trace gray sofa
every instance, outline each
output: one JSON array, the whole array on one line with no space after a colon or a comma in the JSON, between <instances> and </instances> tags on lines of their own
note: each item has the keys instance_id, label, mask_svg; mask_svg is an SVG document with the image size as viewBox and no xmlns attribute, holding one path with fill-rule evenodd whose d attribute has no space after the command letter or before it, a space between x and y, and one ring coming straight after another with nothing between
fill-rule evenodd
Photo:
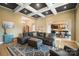
<instances>
[{"instance_id":1,"label":"gray sofa","mask_svg":"<svg viewBox=\"0 0 79 59\"><path fill-rule=\"evenodd\" d=\"M43 43L43 44L51 46L53 46L54 39L52 34L50 33L38 32L29 32L28 36L29 34L30 37L39 38L37 39L42 39ZM36 33L35 35L33 34Z\"/></svg>"},{"instance_id":2,"label":"gray sofa","mask_svg":"<svg viewBox=\"0 0 79 59\"><path fill-rule=\"evenodd\" d=\"M52 34L50 32L49 34L44 32L27 32L29 33L25 33L21 34L24 36L19 36L18 39L18 43L23 44L24 44L29 41L27 40L31 37L41 39L43 42L43 44L51 46L53 46L54 39Z\"/></svg>"}]
</instances>

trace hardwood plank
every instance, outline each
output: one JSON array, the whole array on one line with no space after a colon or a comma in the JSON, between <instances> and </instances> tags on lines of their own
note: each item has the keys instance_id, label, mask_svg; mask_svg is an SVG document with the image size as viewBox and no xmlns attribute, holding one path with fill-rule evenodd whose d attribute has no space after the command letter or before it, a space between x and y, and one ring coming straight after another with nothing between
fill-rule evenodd
<instances>
[{"instance_id":1,"label":"hardwood plank","mask_svg":"<svg viewBox=\"0 0 79 59\"><path fill-rule=\"evenodd\" d=\"M10 56L10 54L8 50L6 45L4 44L2 45L0 45L0 56Z\"/></svg>"}]
</instances>

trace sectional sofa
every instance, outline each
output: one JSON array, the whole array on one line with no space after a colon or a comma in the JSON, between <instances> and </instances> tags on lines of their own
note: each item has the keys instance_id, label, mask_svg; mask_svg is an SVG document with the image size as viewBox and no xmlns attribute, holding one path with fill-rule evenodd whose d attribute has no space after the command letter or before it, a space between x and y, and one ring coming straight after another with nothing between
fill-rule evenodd
<instances>
[{"instance_id":1,"label":"sectional sofa","mask_svg":"<svg viewBox=\"0 0 79 59\"><path fill-rule=\"evenodd\" d=\"M30 37L41 39L43 42L43 44L51 46L55 45L53 43L55 39L53 38L54 36L50 33L38 32L30 32L26 33L20 34L22 35L18 37L18 43L23 44L25 44L28 40L29 38L30 40Z\"/></svg>"}]
</instances>

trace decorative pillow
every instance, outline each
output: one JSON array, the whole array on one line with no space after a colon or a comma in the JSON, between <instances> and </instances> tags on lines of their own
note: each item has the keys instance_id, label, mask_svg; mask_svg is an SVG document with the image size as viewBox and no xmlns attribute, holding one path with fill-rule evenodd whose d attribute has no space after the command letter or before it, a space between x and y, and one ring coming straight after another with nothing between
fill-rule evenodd
<instances>
[{"instance_id":1,"label":"decorative pillow","mask_svg":"<svg viewBox=\"0 0 79 59\"><path fill-rule=\"evenodd\" d=\"M40 33L39 36L44 37L44 33Z\"/></svg>"},{"instance_id":2,"label":"decorative pillow","mask_svg":"<svg viewBox=\"0 0 79 59\"><path fill-rule=\"evenodd\" d=\"M46 33L46 38L50 37L49 36L49 33Z\"/></svg>"},{"instance_id":3,"label":"decorative pillow","mask_svg":"<svg viewBox=\"0 0 79 59\"><path fill-rule=\"evenodd\" d=\"M35 32L34 31L33 36L37 36L37 33Z\"/></svg>"}]
</instances>

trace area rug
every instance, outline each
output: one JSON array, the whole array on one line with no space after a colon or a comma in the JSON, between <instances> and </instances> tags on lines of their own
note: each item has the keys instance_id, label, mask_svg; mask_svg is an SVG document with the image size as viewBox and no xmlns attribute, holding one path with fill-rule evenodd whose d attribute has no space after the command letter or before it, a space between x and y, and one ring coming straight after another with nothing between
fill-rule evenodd
<instances>
[{"instance_id":1,"label":"area rug","mask_svg":"<svg viewBox=\"0 0 79 59\"><path fill-rule=\"evenodd\" d=\"M50 46L46 45L41 45L39 49L36 49L32 47L28 46L28 44L24 45L17 44L16 46L10 45L9 45L8 49L12 55L17 56L49 56L49 50L52 48Z\"/></svg>"}]
</instances>

